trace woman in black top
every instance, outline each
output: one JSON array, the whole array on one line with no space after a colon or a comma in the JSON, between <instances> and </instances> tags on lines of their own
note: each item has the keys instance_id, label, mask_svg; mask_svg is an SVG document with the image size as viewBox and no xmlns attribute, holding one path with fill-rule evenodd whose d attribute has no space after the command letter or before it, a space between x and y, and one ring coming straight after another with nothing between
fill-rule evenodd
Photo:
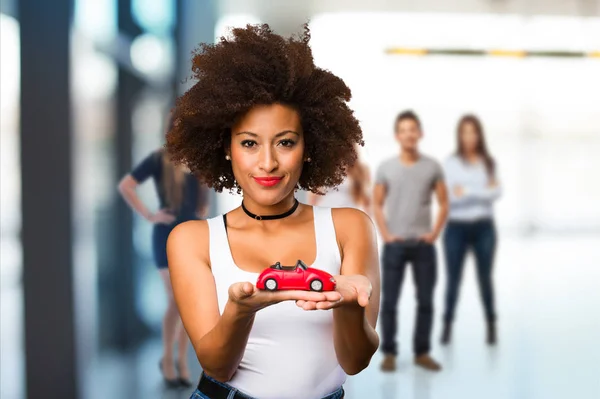
<instances>
[{"instance_id":1,"label":"woman in black top","mask_svg":"<svg viewBox=\"0 0 600 399\"><path fill-rule=\"evenodd\" d=\"M201 219L206 217L208 204L208 190L206 186L200 184L195 177L182 167L175 167L170 161L167 154L162 148L153 152L143 160L127 175L123 178L119 185L119 190L130 207L147 220L154 224L152 236L152 245L155 262L165 286L168 299L168 304L163 321L163 354L159 366L168 387L191 386L186 358L186 353L188 338L183 326L173 297L166 252L166 244L168 236L175 226L185 221ZM153 213L145 206L136 193L136 187L151 177L155 184L160 206L157 212ZM176 340L178 347L178 357L176 363L174 356L174 345Z\"/></svg>"}]
</instances>

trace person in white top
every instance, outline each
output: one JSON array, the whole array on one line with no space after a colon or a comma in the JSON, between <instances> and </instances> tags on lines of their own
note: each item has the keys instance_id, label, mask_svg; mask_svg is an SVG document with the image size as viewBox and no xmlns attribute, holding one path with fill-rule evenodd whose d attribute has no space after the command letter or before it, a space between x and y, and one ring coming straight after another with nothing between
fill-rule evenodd
<instances>
[{"instance_id":1,"label":"person in white top","mask_svg":"<svg viewBox=\"0 0 600 399\"><path fill-rule=\"evenodd\" d=\"M358 158L356 162L352 167L347 169L347 177L339 186L325 190L321 193L308 192L307 202L311 205L318 205L323 207L340 208L348 207L360 209L370 214L370 173L367 165L361 162ZM357 154L359 149L356 148Z\"/></svg>"},{"instance_id":2,"label":"person in white top","mask_svg":"<svg viewBox=\"0 0 600 399\"><path fill-rule=\"evenodd\" d=\"M444 326L441 339L442 344L450 343L452 330L465 256L470 250L474 253L479 286L487 324L487 343L493 346L496 342L496 315L492 277L493 262L497 239L493 213L493 202L499 198L501 193L496 164L487 149L482 124L475 115L464 115L459 122L457 130L457 149L455 154L448 158L444 165L444 173L450 193L449 221L445 230L443 239L447 273L447 283L445 301Z\"/></svg>"},{"instance_id":3,"label":"person in white top","mask_svg":"<svg viewBox=\"0 0 600 399\"><path fill-rule=\"evenodd\" d=\"M376 229L369 217L358 209L314 207L298 203L294 192L299 189L310 191L338 185L344 180L344 168L356 160L354 144L363 144L360 126L348 106L351 91L340 78L314 65L310 48L308 26L300 37L284 38L273 33L267 25L249 26L233 29L230 37L212 45L203 45L193 58L193 70L199 81L178 100L174 112L175 124L167 134L167 148L173 161L183 163L200 179L218 192L227 189L243 193L241 207L207 221L190 221L180 225L168 236L167 251L174 296L185 328L188 333L203 371L193 398L334 399L344 398L343 385L347 375L357 374L367 367L379 344L379 337L375 329L379 310L380 284ZM257 278L261 272L278 262L285 266L295 265L300 260L310 266L330 273L336 283L334 291L282 290L270 292L256 288Z\"/></svg>"}]
</instances>

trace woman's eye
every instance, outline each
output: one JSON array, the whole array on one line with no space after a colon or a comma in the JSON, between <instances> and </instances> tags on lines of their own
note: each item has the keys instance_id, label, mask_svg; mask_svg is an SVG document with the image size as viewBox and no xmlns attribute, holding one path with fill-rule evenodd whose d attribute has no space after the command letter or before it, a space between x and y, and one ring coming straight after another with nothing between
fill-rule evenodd
<instances>
[{"instance_id":1,"label":"woman's eye","mask_svg":"<svg viewBox=\"0 0 600 399\"><path fill-rule=\"evenodd\" d=\"M288 139L283 139L285 140L280 141L280 144L285 147L291 147L296 143L292 140Z\"/></svg>"},{"instance_id":2,"label":"woman's eye","mask_svg":"<svg viewBox=\"0 0 600 399\"><path fill-rule=\"evenodd\" d=\"M241 143L242 146L249 148L254 147L252 146L256 145L256 142L252 140L243 140Z\"/></svg>"}]
</instances>

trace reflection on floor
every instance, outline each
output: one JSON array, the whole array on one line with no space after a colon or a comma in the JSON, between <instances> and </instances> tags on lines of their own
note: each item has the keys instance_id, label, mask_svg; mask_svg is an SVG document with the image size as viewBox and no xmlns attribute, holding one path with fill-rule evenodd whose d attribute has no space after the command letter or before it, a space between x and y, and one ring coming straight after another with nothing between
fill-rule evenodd
<instances>
[{"instance_id":1,"label":"reflection on floor","mask_svg":"<svg viewBox=\"0 0 600 399\"><path fill-rule=\"evenodd\" d=\"M92 367L86 391L86 399L126 398L169 399L189 398L194 389L167 389L161 379L158 363L162 353L162 348L160 339L155 339L147 342L135 353L125 356L118 354L106 354L100 357ZM192 375L198 376L201 370L191 350L188 356Z\"/></svg>"},{"instance_id":2,"label":"reflection on floor","mask_svg":"<svg viewBox=\"0 0 600 399\"><path fill-rule=\"evenodd\" d=\"M440 320L444 293L445 273L441 261L436 297L436 317L432 355L442 363L444 370L435 374L413 367L410 350L415 305L412 277L407 275L401 300L399 336L401 352L396 373L384 374L379 371L380 354L376 355L368 369L349 379L346 385L347 398L392 399L557 399L570 398L585 399L600 398L600 345L600 288L600 237L568 237L537 238L503 238L498 253L495 274L499 319L499 346L490 349L484 342L484 327L474 271L470 259L464 274L453 343L447 347L439 346ZM158 368L161 349L160 340L154 338L133 354L101 354L89 370L84 399L157 398L165 399L188 398L192 390L167 391L163 388ZM13 364L6 356L13 352L4 352L9 338L5 334L10 329L4 323L8 316L4 311L7 303L2 295L2 365ZM15 375L2 367L2 399L22 399L19 395L6 394L16 392L5 378ZM189 358L196 376L200 370L190 350Z\"/></svg>"}]
</instances>

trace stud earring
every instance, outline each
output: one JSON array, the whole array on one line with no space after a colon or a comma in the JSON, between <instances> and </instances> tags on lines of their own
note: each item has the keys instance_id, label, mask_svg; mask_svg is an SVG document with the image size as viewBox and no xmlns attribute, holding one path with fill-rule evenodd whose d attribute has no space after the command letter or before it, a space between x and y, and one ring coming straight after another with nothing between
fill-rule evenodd
<instances>
[{"instance_id":1,"label":"stud earring","mask_svg":"<svg viewBox=\"0 0 600 399\"><path fill-rule=\"evenodd\" d=\"M231 159L229 155L227 155L226 154L225 159L229 161Z\"/></svg>"},{"instance_id":2,"label":"stud earring","mask_svg":"<svg viewBox=\"0 0 600 399\"><path fill-rule=\"evenodd\" d=\"M306 162L311 162L311 158L310 157L306 159Z\"/></svg>"}]
</instances>

